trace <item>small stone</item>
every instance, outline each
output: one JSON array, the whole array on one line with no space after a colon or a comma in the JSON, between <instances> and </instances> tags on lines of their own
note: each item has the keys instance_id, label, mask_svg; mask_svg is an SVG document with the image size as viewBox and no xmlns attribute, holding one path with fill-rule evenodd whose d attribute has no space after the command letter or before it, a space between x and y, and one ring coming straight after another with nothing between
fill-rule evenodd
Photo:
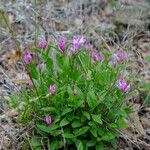
<instances>
[{"instance_id":1,"label":"small stone","mask_svg":"<svg viewBox=\"0 0 150 150\"><path fill-rule=\"evenodd\" d=\"M7 150L12 148L12 144L10 138L9 138L6 136L4 136L3 143L4 150L5 148Z\"/></svg>"}]
</instances>

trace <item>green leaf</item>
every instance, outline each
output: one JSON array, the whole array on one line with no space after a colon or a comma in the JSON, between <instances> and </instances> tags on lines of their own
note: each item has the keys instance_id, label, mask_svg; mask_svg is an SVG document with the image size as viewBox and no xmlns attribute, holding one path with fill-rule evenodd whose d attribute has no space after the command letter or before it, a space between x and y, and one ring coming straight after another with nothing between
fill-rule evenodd
<instances>
[{"instance_id":1,"label":"green leaf","mask_svg":"<svg viewBox=\"0 0 150 150\"><path fill-rule=\"evenodd\" d=\"M77 150L83 150L84 149L83 144L80 140L77 140L75 144L76 144Z\"/></svg>"},{"instance_id":2,"label":"green leaf","mask_svg":"<svg viewBox=\"0 0 150 150\"><path fill-rule=\"evenodd\" d=\"M32 76L33 79L38 79L38 74L39 76L37 69L36 64L32 62L27 66L31 76Z\"/></svg>"},{"instance_id":3,"label":"green leaf","mask_svg":"<svg viewBox=\"0 0 150 150\"><path fill-rule=\"evenodd\" d=\"M92 114L92 117L93 121L98 122L96 123L102 124L101 115L99 114L100 115L96 115Z\"/></svg>"},{"instance_id":4,"label":"green leaf","mask_svg":"<svg viewBox=\"0 0 150 150\"><path fill-rule=\"evenodd\" d=\"M83 103L84 105L84 100L80 99L77 100L79 101L76 101L74 108L77 109L79 107L83 107L84 106Z\"/></svg>"},{"instance_id":5,"label":"green leaf","mask_svg":"<svg viewBox=\"0 0 150 150\"><path fill-rule=\"evenodd\" d=\"M98 129L98 134L99 136L103 136L105 133L106 132L104 128L98 128L97 131Z\"/></svg>"},{"instance_id":6,"label":"green leaf","mask_svg":"<svg viewBox=\"0 0 150 150\"><path fill-rule=\"evenodd\" d=\"M90 114L89 113L84 111L83 114L89 121L90 119Z\"/></svg>"},{"instance_id":7,"label":"green leaf","mask_svg":"<svg viewBox=\"0 0 150 150\"><path fill-rule=\"evenodd\" d=\"M39 137L34 136L31 138L31 142L30 142L32 147L35 148L39 146L41 146L41 138Z\"/></svg>"},{"instance_id":8,"label":"green leaf","mask_svg":"<svg viewBox=\"0 0 150 150\"><path fill-rule=\"evenodd\" d=\"M51 46L49 44L48 47L46 51L44 51L44 52L46 59L49 57L49 53L51 49Z\"/></svg>"},{"instance_id":9,"label":"green leaf","mask_svg":"<svg viewBox=\"0 0 150 150\"><path fill-rule=\"evenodd\" d=\"M112 148L117 149L117 144L116 139L114 139L110 141L111 145L111 147L114 147Z\"/></svg>"},{"instance_id":10,"label":"green leaf","mask_svg":"<svg viewBox=\"0 0 150 150\"><path fill-rule=\"evenodd\" d=\"M97 129L95 128L91 128L90 132L91 132L94 137L97 137Z\"/></svg>"},{"instance_id":11,"label":"green leaf","mask_svg":"<svg viewBox=\"0 0 150 150\"><path fill-rule=\"evenodd\" d=\"M69 58L70 57L66 56L64 58L63 64L64 62L63 66L64 64L63 68L66 69L68 68L69 64Z\"/></svg>"},{"instance_id":12,"label":"green leaf","mask_svg":"<svg viewBox=\"0 0 150 150\"><path fill-rule=\"evenodd\" d=\"M104 146L103 143L100 143L96 145L96 150L104 150Z\"/></svg>"},{"instance_id":13,"label":"green leaf","mask_svg":"<svg viewBox=\"0 0 150 150\"><path fill-rule=\"evenodd\" d=\"M51 131L58 129L60 126L55 124L51 124L49 128L50 132Z\"/></svg>"},{"instance_id":14,"label":"green leaf","mask_svg":"<svg viewBox=\"0 0 150 150\"><path fill-rule=\"evenodd\" d=\"M80 121L76 120L74 120L72 124L71 124L73 128L76 128L81 126L82 125Z\"/></svg>"},{"instance_id":15,"label":"green leaf","mask_svg":"<svg viewBox=\"0 0 150 150\"><path fill-rule=\"evenodd\" d=\"M49 58L47 58L46 62L45 60L46 67L48 71L48 72L52 72L53 70L53 61Z\"/></svg>"},{"instance_id":16,"label":"green leaf","mask_svg":"<svg viewBox=\"0 0 150 150\"><path fill-rule=\"evenodd\" d=\"M94 139L89 141L87 141L86 146L86 147L90 147L96 145L96 140Z\"/></svg>"},{"instance_id":17,"label":"green leaf","mask_svg":"<svg viewBox=\"0 0 150 150\"><path fill-rule=\"evenodd\" d=\"M96 96L94 92L92 91L88 93L87 96L87 102L90 108L93 109L98 105L97 97Z\"/></svg>"},{"instance_id":18,"label":"green leaf","mask_svg":"<svg viewBox=\"0 0 150 150\"><path fill-rule=\"evenodd\" d=\"M74 132L75 136L79 136L85 134L89 129L89 127L87 126L85 127L80 128L76 130L74 130Z\"/></svg>"},{"instance_id":19,"label":"green leaf","mask_svg":"<svg viewBox=\"0 0 150 150\"><path fill-rule=\"evenodd\" d=\"M150 62L150 55L148 55L148 57L147 55L145 59L149 62Z\"/></svg>"},{"instance_id":20,"label":"green leaf","mask_svg":"<svg viewBox=\"0 0 150 150\"><path fill-rule=\"evenodd\" d=\"M54 130L50 131L50 135L54 136L52 137L57 137L57 136L62 134L62 130L61 129L59 130Z\"/></svg>"},{"instance_id":21,"label":"green leaf","mask_svg":"<svg viewBox=\"0 0 150 150\"><path fill-rule=\"evenodd\" d=\"M50 143L50 150L56 150L58 147L58 141L56 140L52 140Z\"/></svg>"},{"instance_id":22,"label":"green leaf","mask_svg":"<svg viewBox=\"0 0 150 150\"><path fill-rule=\"evenodd\" d=\"M91 75L92 73L89 69L87 75L87 80L91 80Z\"/></svg>"},{"instance_id":23,"label":"green leaf","mask_svg":"<svg viewBox=\"0 0 150 150\"><path fill-rule=\"evenodd\" d=\"M60 126L62 127L67 125L68 123L69 125L69 122L65 117L62 121L61 119Z\"/></svg>"},{"instance_id":24,"label":"green leaf","mask_svg":"<svg viewBox=\"0 0 150 150\"><path fill-rule=\"evenodd\" d=\"M62 115L62 116L72 111L72 109L71 108L67 108L63 110Z\"/></svg>"},{"instance_id":25,"label":"green leaf","mask_svg":"<svg viewBox=\"0 0 150 150\"><path fill-rule=\"evenodd\" d=\"M109 141L115 138L115 135L111 134L113 133L107 132L109 133L105 133L101 138L101 140L105 141Z\"/></svg>"},{"instance_id":26,"label":"green leaf","mask_svg":"<svg viewBox=\"0 0 150 150\"><path fill-rule=\"evenodd\" d=\"M58 125L53 124L49 126L41 125L37 125L37 128L43 132L53 134L53 131L57 131L55 130L59 128L59 125ZM58 133L57 132L57 134L58 134Z\"/></svg>"},{"instance_id":27,"label":"green leaf","mask_svg":"<svg viewBox=\"0 0 150 150\"><path fill-rule=\"evenodd\" d=\"M64 133L64 137L70 139L76 138L75 137L73 134L69 133Z\"/></svg>"},{"instance_id":28,"label":"green leaf","mask_svg":"<svg viewBox=\"0 0 150 150\"><path fill-rule=\"evenodd\" d=\"M119 128L120 127L127 127L128 125L128 123L126 119L124 118L119 118L117 122Z\"/></svg>"},{"instance_id":29,"label":"green leaf","mask_svg":"<svg viewBox=\"0 0 150 150\"><path fill-rule=\"evenodd\" d=\"M46 133L50 133L50 127L48 127L44 125L37 125L37 128L42 131Z\"/></svg>"},{"instance_id":30,"label":"green leaf","mask_svg":"<svg viewBox=\"0 0 150 150\"><path fill-rule=\"evenodd\" d=\"M56 110L56 108L52 107L45 107L43 108L40 109L47 112L55 112Z\"/></svg>"}]
</instances>

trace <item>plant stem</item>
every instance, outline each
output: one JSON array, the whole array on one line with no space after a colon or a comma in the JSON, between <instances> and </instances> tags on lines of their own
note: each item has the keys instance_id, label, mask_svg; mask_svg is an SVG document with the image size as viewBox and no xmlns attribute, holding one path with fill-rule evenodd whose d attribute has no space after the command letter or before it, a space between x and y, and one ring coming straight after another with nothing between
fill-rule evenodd
<instances>
[{"instance_id":1,"label":"plant stem","mask_svg":"<svg viewBox=\"0 0 150 150\"><path fill-rule=\"evenodd\" d=\"M35 14L34 12L35 18L35 46L37 46L38 34L39 34L38 21L37 12L36 14L37 8L37 0L34 0L34 4Z\"/></svg>"},{"instance_id":2,"label":"plant stem","mask_svg":"<svg viewBox=\"0 0 150 150\"><path fill-rule=\"evenodd\" d=\"M4 11L2 10L0 10L0 14L2 17L2 18L4 21L6 25L9 30L9 32L11 36L11 37L15 44L17 49L18 50L20 55L21 55L21 49L17 40L15 37L13 29L12 29L8 19L6 16Z\"/></svg>"}]
</instances>

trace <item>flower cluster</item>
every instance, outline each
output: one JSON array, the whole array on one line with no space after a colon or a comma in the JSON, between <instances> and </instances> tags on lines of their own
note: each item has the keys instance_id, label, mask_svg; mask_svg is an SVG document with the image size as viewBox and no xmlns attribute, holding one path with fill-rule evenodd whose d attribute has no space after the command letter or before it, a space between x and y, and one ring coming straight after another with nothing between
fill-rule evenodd
<instances>
[{"instance_id":1,"label":"flower cluster","mask_svg":"<svg viewBox=\"0 0 150 150\"><path fill-rule=\"evenodd\" d=\"M115 65L119 62L122 62L126 60L127 58L127 53L124 51L119 51L115 53L114 53L111 59L111 61L114 67L115 66L117 66Z\"/></svg>"},{"instance_id":2,"label":"flower cluster","mask_svg":"<svg viewBox=\"0 0 150 150\"><path fill-rule=\"evenodd\" d=\"M82 47L82 45L85 41L86 40L82 37L77 37L73 39L73 41L71 49L72 53L75 54L78 50L80 47L81 45Z\"/></svg>"},{"instance_id":3,"label":"flower cluster","mask_svg":"<svg viewBox=\"0 0 150 150\"><path fill-rule=\"evenodd\" d=\"M95 50L96 51L92 52L92 57L94 61L98 61L103 62L104 60L104 56L102 52L101 53L97 53L99 52Z\"/></svg>"},{"instance_id":4,"label":"flower cluster","mask_svg":"<svg viewBox=\"0 0 150 150\"><path fill-rule=\"evenodd\" d=\"M28 81L29 91L27 92L21 92L29 95L30 96L24 95L20 99L25 101L28 107L27 109L23 110L22 121L28 124L33 118L36 113L35 123L36 129L40 135L35 136L50 138L50 149L56 149L63 148L58 146L58 141L68 148L73 148L69 146L78 147L75 149L79 149L81 144L82 144L83 149L95 149L100 148L96 145L101 144L111 143L110 135L113 141L117 135L114 131L114 126L121 128L124 123L124 117L122 114L122 110L126 113L124 98L131 88L130 84L126 81L124 76L117 78L124 65L123 62L127 59L127 55L125 51L117 51L112 54L110 51L108 51L96 49L81 36L79 37L75 37L69 45L66 39L62 38L57 41L57 44L48 46L46 40L41 39L38 46L37 55L30 53L26 53L23 58L32 80ZM50 54L55 50L56 51L55 60ZM37 56L39 58L34 60L33 57ZM67 143L64 143L63 139L64 137ZM109 65L113 62L113 66ZM108 124L104 123L108 121ZM98 134L103 133L105 134Z\"/></svg>"}]
</instances>

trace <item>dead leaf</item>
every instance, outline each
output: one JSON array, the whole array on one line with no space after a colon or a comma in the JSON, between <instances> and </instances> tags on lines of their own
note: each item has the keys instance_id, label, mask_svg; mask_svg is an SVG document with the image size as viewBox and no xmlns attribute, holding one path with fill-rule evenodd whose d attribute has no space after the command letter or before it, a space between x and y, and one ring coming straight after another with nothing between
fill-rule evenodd
<instances>
[{"instance_id":1,"label":"dead leaf","mask_svg":"<svg viewBox=\"0 0 150 150\"><path fill-rule=\"evenodd\" d=\"M12 51L12 52L8 54L8 65L12 66L16 64L19 59L20 61L21 57L21 53L18 51L14 51L16 50Z\"/></svg>"}]
</instances>

